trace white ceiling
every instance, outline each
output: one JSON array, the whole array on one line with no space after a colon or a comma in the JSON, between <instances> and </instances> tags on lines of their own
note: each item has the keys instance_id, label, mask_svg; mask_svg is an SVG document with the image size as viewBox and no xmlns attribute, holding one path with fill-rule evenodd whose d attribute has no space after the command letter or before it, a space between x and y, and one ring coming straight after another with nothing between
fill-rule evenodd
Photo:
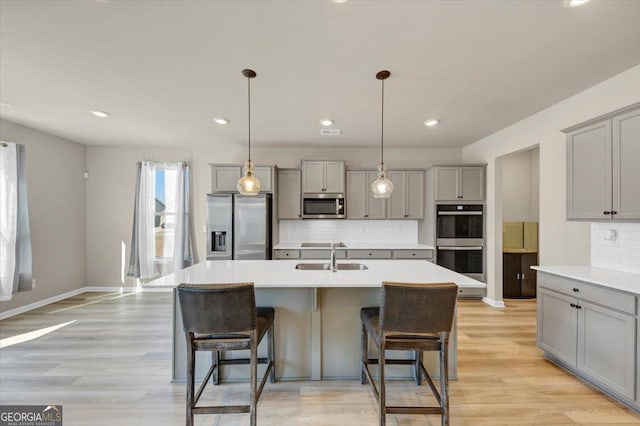
<instances>
[{"instance_id":1,"label":"white ceiling","mask_svg":"<svg viewBox=\"0 0 640 426\"><path fill-rule=\"evenodd\" d=\"M392 74L385 84L385 145L415 147L464 146L640 63L640 1L597 0L579 8L565 8L563 0L533 1L353 1L339 5L327 0L305 1L34 1L0 0L0 100L15 105L0 111L4 118L90 145L139 145L192 146L211 144L246 144L246 81L239 71L252 67L259 75L252 83L252 134L255 144L278 146L371 146L380 143L380 84L374 73L387 68ZM343 135L336 137L320 136L319 118L332 117ZM89 108L111 112L109 119L99 119L89 114ZM443 120L436 128L425 128L423 121L433 116ZM225 128L211 122L215 115L231 119Z\"/></svg>"}]
</instances>

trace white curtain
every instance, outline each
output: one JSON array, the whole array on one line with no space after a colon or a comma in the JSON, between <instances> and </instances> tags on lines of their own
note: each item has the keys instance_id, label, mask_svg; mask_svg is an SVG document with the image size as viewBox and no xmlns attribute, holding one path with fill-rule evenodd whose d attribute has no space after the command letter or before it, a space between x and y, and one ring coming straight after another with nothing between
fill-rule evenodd
<instances>
[{"instance_id":1,"label":"white curtain","mask_svg":"<svg viewBox=\"0 0 640 426\"><path fill-rule=\"evenodd\" d=\"M155 277L159 275L158 267L155 261L155 235L154 230L155 208L155 176L157 167L156 164L149 162L142 162L140 174L140 189L137 195L137 202L139 209L138 213L135 219L136 223L140 266L139 264L140 273L139 278L143 279L147 279Z\"/></svg>"},{"instance_id":2,"label":"white curtain","mask_svg":"<svg viewBox=\"0 0 640 426\"><path fill-rule=\"evenodd\" d=\"M14 291L14 278L16 262L17 215L17 178L18 174L17 169L17 165L16 148L15 144L3 143L0 147L0 235L1 240L0 245L0 300L10 300Z\"/></svg>"},{"instance_id":3,"label":"white curtain","mask_svg":"<svg viewBox=\"0 0 640 426\"><path fill-rule=\"evenodd\" d=\"M26 158L24 146L8 142L0 142L0 300L10 300L15 293L32 290L32 266L31 243L26 184Z\"/></svg>"}]
</instances>

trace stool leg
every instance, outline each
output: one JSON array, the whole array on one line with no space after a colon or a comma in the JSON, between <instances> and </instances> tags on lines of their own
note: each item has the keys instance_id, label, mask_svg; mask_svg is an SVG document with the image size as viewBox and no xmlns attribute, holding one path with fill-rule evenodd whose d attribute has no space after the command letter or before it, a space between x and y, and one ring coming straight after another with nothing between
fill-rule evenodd
<instances>
[{"instance_id":1,"label":"stool leg","mask_svg":"<svg viewBox=\"0 0 640 426\"><path fill-rule=\"evenodd\" d=\"M274 339L274 324L272 324L269 329L267 333L268 347L268 363L272 363L272 369L270 373L269 379L270 383L275 383L275 352L274 348L275 344Z\"/></svg>"},{"instance_id":2,"label":"stool leg","mask_svg":"<svg viewBox=\"0 0 640 426\"><path fill-rule=\"evenodd\" d=\"M255 334L255 332L251 332L251 336L250 361L250 426L256 426L257 420L257 397L257 344Z\"/></svg>"},{"instance_id":3,"label":"stool leg","mask_svg":"<svg viewBox=\"0 0 640 426\"><path fill-rule=\"evenodd\" d=\"M195 368L195 352L191 345L188 341L187 356L186 400L186 426L194 426L194 416L193 412L194 400L194 390L195 382L194 384Z\"/></svg>"},{"instance_id":4,"label":"stool leg","mask_svg":"<svg viewBox=\"0 0 640 426\"><path fill-rule=\"evenodd\" d=\"M365 367L368 362L368 333L366 328L364 324L362 324L361 333L361 384L366 384L368 381L367 377L365 373Z\"/></svg>"},{"instance_id":5,"label":"stool leg","mask_svg":"<svg viewBox=\"0 0 640 426\"><path fill-rule=\"evenodd\" d=\"M212 383L213 385L217 385L219 384L221 367L219 363L220 357L220 351L216 350L212 351L212 365L216 365L217 363L217 366L212 375Z\"/></svg>"},{"instance_id":6,"label":"stool leg","mask_svg":"<svg viewBox=\"0 0 640 426\"><path fill-rule=\"evenodd\" d=\"M417 385L420 386L422 382L422 374L421 367L420 367L423 361L423 352L421 351L415 351L414 360L415 358L414 369L414 378L416 382Z\"/></svg>"},{"instance_id":7,"label":"stool leg","mask_svg":"<svg viewBox=\"0 0 640 426\"><path fill-rule=\"evenodd\" d=\"M442 407L442 426L449 426L449 398L448 391L449 393L448 382L448 337L444 337L444 332L441 338L440 363L440 382L441 392L440 390Z\"/></svg>"},{"instance_id":8,"label":"stool leg","mask_svg":"<svg viewBox=\"0 0 640 426\"><path fill-rule=\"evenodd\" d=\"M385 359L384 340L381 336L381 339L378 359L379 369L379 410L380 426L386 426L386 402L385 379L384 369L385 367Z\"/></svg>"}]
</instances>

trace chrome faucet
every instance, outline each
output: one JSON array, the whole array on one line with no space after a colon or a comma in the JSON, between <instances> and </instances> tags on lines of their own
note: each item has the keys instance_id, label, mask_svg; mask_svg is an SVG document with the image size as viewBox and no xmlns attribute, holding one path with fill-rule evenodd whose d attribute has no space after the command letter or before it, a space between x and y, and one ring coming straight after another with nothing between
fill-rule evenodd
<instances>
[{"instance_id":1,"label":"chrome faucet","mask_svg":"<svg viewBox=\"0 0 640 426\"><path fill-rule=\"evenodd\" d=\"M336 254L335 243L331 243L330 265L332 272L337 272L336 258Z\"/></svg>"}]
</instances>

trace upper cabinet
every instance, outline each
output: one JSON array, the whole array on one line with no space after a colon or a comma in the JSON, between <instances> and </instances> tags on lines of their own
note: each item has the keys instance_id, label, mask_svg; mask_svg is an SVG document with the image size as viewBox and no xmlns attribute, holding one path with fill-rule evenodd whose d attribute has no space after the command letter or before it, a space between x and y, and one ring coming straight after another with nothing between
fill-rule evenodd
<instances>
[{"instance_id":1,"label":"upper cabinet","mask_svg":"<svg viewBox=\"0 0 640 426\"><path fill-rule=\"evenodd\" d=\"M378 171L367 171L351 170L346 172L347 182L347 219L420 219L424 217L424 172L415 170L405 171L389 171L388 176L394 185L394 191L389 199L373 197L369 186L378 178Z\"/></svg>"},{"instance_id":2,"label":"upper cabinet","mask_svg":"<svg viewBox=\"0 0 640 426\"><path fill-rule=\"evenodd\" d=\"M484 166L438 166L434 168L435 178L435 197L436 201L483 201L485 194L484 188L485 186Z\"/></svg>"},{"instance_id":3,"label":"upper cabinet","mask_svg":"<svg viewBox=\"0 0 640 426\"><path fill-rule=\"evenodd\" d=\"M345 193L345 161L340 161L302 160L302 193Z\"/></svg>"},{"instance_id":4,"label":"upper cabinet","mask_svg":"<svg viewBox=\"0 0 640 426\"><path fill-rule=\"evenodd\" d=\"M346 174L347 219L384 219L386 216L386 206L385 199L381 198L374 198L370 189L370 185L377 179L377 171L347 171Z\"/></svg>"},{"instance_id":5,"label":"upper cabinet","mask_svg":"<svg viewBox=\"0 0 640 426\"><path fill-rule=\"evenodd\" d=\"M567 136L567 220L640 220L640 167L640 108L636 107L586 125L569 129Z\"/></svg>"},{"instance_id":6,"label":"upper cabinet","mask_svg":"<svg viewBox=\"0 0 640 426\"><path fill-rule=\"evenodd\" d=\"M243 171L243 166L235 164L210 164L212 172L212 193L221 192L237 192L237 181L241 178ZM273 192L273 166L254 166L254 175L260 180L261 186L261 192Z\"/></svg>"},{"instance_id":7,"label":"upper cabinet","mask_svg":"<svg viewBox=\"0 0 640 426\"><path fill-rule=\"evenodd\" d=\"M420 219L424 217L424 171L389 171L389 177L394 185L394 189L388 202L388 207L387 218L392 219Z\"/></svg>"},{"instance_id":8,"label":"upper cabinet","mask_svg":"<svg viewBox=\"0 0 640 426\"><path fill-rule=\"evenodd\" d=\"M278 219L301 219L301 169L278 169Z\"/></svg>"}]
</instances>

